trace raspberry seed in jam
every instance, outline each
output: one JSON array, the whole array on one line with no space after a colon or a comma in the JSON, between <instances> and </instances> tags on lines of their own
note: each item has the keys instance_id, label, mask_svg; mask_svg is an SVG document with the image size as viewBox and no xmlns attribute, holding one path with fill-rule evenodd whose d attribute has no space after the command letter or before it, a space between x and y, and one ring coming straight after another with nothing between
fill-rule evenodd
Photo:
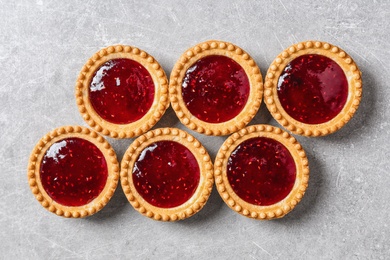
<instances>
[{"instance_id":1,"label":"raspberry seed in jam","mask_svg":"<svg viewBox=\"0 0 390 260\"><path fill-rule=\"evenodd\" d=\"M149 203L154 206L162 208L170 208L179 206L188 201L193 195L198 186L200 179L200 169L197 160L190 150L180 143L173 141L158 141L147 146L141 153L135 163L133 168L132 175L134 185L138 193Z\"/></svg>"},{"instance_id":2,"label":"raspberry seed in jam","mask_svg":"<svg viewBox=\"0 0 390 260\"><path fill-rule=\"evenodd\" d=\"M89 89L89 95L90 101L95 111L106 121L116 124L128 124L136 121L142 118L150 109L154 99L155 90L153 80L147 69L139 63L133 60L124 58L110 60L101 65L95 73L91 81Z\"/></svg>"},{"instance_id":3,"label":"raspberry seed in jam","mask_svg":"<svg viewBox=\"0 0 390 260\"><path fill-rule=\"evenodd\" d=\"M274 204L284 199L291 191L294 185L296 177L296 166L293 158L288 150L284 145L273 139L262 137L257 137L246 140L236 147L229 157L227 164L227 178L233 190L240 198L249 203L261 206L266 206Z\"/></svg>"},{"instance_id":4,"label":"raspberry seed in jam","mask_svg":"<svg viewBox=\"0 0 390 260\"><path fill-rule=\"evenodd\" d=\"M246 105L250 91L250 87L249 80L243 68L235 61L229 57L218 55L209 55L198 60L187 70L182 83L182 96L187 108L194 116L203 121L210 123L219 123L229 121L238 115Z\"/></svg>"},{"instance_id":5,"label":"raspberry seed in jam","mask_svg":"<svg viewBox=\"0 0 390 260\"><path fill-rule=\"evenodd\" d=\"M101 151L92 143L86 140L79 138L72 137L58 141L50 146L44 155L42 161L40 168L40 177L42 185L47 194L56 202L65 206L82 206L87 204L99 196L106 184L108 175L107 163Z\"/></svg>"},{"instance_id":6,"label":"raspberry seed in jam","mask_svg":"<svg viewBox=\"0 0 390 260\"><path fill-rule=\"evenodd\" d=\"M285 111L294 119L307 124L321 124L329 121L338 115L341 111L346 103L348 95L348 82L345 74L342 68L334 61L326 56L315 54L307 54L298 57L291 61L283 70L279 78L277 88L278 96L281 104Z\"/></svg>"}]
</instances>

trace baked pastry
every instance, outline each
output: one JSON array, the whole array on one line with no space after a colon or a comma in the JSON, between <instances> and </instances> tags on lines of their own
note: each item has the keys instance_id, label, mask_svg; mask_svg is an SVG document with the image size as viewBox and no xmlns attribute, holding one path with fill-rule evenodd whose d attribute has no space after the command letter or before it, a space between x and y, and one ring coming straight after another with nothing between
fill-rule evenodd
<instances>
[{"instance_id":1,"label":"baked pastry","mask_svg":"<svg viewBox=\"0 0 390 260\"><path fill-rule=\"evenodd\" d=\"M130 138L141 134L147 131L157 123L169 105L168 94L168 81L164 71L156 60L150 55L136 47L117 45L115 46L110 46L99 51L92 56L83 67L76 82L76 99L79 110L86 122L97 131L103 134L115 138Z\"/></svg>"},{"instance_id":2,"label":"baked pastry","mask_svg":"<svg viewBox=\"0 0 390 260\"><path fill-rule=\"evenodd\" d=\"M48 210L60 216L77 218L91 215L102 209L108 202L113 195L119 179L119 165L114 151L106 140L94 131L78 126L68 126L64 127L60 127L46 134L36 145L31 154L28 167L28 179L30 187L37 200Z\"/></svg>"},{"instance_id":3,"label":"baked pastry","mask_svg":"<svg viewBox=\"0 0 390 260\"><path fill-rule=\"evenodd\" d=\"M222 198L231 209L247 217L264 220L269 219L280 218L291 211L302 198L308 185L309 173L308 160L302 147L294 137L279 128L268 125L254 125L245 128L230 136L221 147L216 157L214 168L214 173L217 189Z\"/></svg>"},{"instance_id":4,"label":"baked pastry","mask_svg":"<svg viewBox=\"0 0 390 260\"><path fill-rule=\"evenodd\" d=\"M150 218L163 221L174 221L187 218L198 212L206 203L211 192L214 181L213 176L213 166L210 158L206 150L199 141L189 134L181 130L174 128L161 128L150 131L136 139L130 146L126 152L121 163L121 184L124 192L128 200L134 208L142 214Z\"/></svg>"},{"instance_id":5,"label":"baked pastry","mask_svg":"<svg viewBox=\"0 0 390 260\"><path fill-rule=\"evenodd\" d=\"M171 73L169 87L170 99L172 106L181 122L189 128L203 134L210 135L227 135L244 127L250 122L257 112L261 103L263 87L260 70L253 59L243 50L237 46L227 42L217 41L209 41L198 44L187 50L180 58L175 65Z\"/></svg>"},{"instance_id":6,"label":"baked pastry","mask_svg":"<svg viewBox=\"0 0 390 260\"><path fill-rule=\"evenodd\" d=\"M307 136L323 136L335 132L346 124L351 118L359 106L362 94L361 72L351 57L338 47L325 42L308 41L292 45L277 56L269 68L266 77L264 99L269 110L275 119L283 126L294 133Z\"/></svg>"}]
</instances>

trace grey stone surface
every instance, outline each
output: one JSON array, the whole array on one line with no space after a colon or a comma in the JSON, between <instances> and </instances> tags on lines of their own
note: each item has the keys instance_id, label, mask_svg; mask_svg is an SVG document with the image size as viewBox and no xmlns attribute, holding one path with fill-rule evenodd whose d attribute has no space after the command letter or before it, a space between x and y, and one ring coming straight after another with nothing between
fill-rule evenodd
<instances>
[{"instance_id":1,"label":"grey stone surface","mask_svg":"<svg viewBox=\"0 0 390 260\"><path fill-rule=\"evenodd\" d=\"M196 259L390 259L390 229L388 224L390 189L389 107L390 1L286 1L99 1L0 1L0 166L0 259ZM176 223L156 222L142 216L132 208L119 188L110 202L102 211L86 219L65 219L52 214L41 207L32 194L27 182L26 169L30 152L38 140L50 130L63 125L86 125L79 114L74 97L74 83L81 67L91 55L101 48L113 44L125 44L137 46L155 56L168 74L181 53L196 43L211 39L218 39L232 42L240 46L252 55L264 74L276 55L291 44L310 39L327 41L339 46L353 56L363 73L364 92L361 105L355 116L343 129L327 137L317 138L298 137L308 154L311 170L311 177L307 193L297 208L283 219L265 222L248 219L230 210L222 201L215 189L204 209L192 218ZM226 137L213 137L203 136L190 132L199 137L214 159L217 151ZM156 127L171 126L183 128L170 108ZM278 125L263 106L251 124L261 123ZM110 140L120 159L132 140Z\"/></svg>"}]
</instances>

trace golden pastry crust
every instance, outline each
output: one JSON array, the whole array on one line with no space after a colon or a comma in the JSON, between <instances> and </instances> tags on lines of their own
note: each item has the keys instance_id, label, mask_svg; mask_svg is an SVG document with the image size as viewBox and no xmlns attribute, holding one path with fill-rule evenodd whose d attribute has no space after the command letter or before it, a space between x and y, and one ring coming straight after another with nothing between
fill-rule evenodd
<instances>
[{"instance_id":1,"label":"golden pastry crust","mask_svg":"<svg viewBox=\"0 0 390 260\"><path fill-rule=\"evenodd\" d=\"M189 217L201 210L207 201L211 193L214 181L213 174L213 164L207 151L197 139L184 131L174 128L159 128L138 137L130 146L126 152L121 163L121 184L124 192L128 200L133 207L142 214L155 220L166 221L172 221L181 220ZM198 163L200 171L200 179L198 187L192 197L186 202L179 206L171 208L160 208L152 205L145 201L141 195L137 191L133 183L132 176L132 169L141 152L152 143L163 140L176 141L189 149L195 157Z\"/></svg>"},{"instance_id":2,"label":"golden pastry crust","mask_svg":"<svg viewBox=\"0 0 390 260\"><path fill-rule=\"evenodd\" d=\"M313 41L306 41L291 46L278 55L269 68L265 79L264 90L264 100L269 110L273 116L282 126L296 134L307 136L324 136L334 132L343 127L352 117L359 106L362 94L362 86L361 73L357 66L351 57L338 47L325 42ZM306 124L296 120L287 114L283 108L278 98L277 90L277 86L279 78L286 65L294 59L304 54L318 54L323 55L333 60L341 67L345 74L348 82L348 95L346 103L344 107L336 117L329 121L321 124Z\"/></svg>"},{"instance_id":3,"label":"golden pastry crust","mask_svg":"<svg viewBox=\"0 0 390 260\"><path fill-rule=\"evenodd\" d=\"M302 147L293 136L279 128L268 125L254 125L249 126L230 136L221 147L217 155L214 166L214 173L217 190L222 198L229 207L235 211L247 217L264 220L268 220L282 217L291 211L299 202L302 198L308 185L309 177L309 171L308 160ZM260 206L249 203L240 198L233 190L227 178L227 163L231 154L238 145L247 140L256 137L264 137L273 139L284 145L290 152L296 164L296 178L295 183L290 193L281 201L272 205L266 206Z\"/></svg>"},{"instance_id":4,"label":"golden pastry crust","mask_svg":"<svg viewBox=\"0 0 390 260\"><path fill-rule=\"evenodd\" d=\"M63 126L55 129L44 136L37 144L33 150L30 157L28 167L28 181L33 194L42 206L51 212L63 217L72 218L80 218L89 216L101 210L106 205L113 195L117 186L119 178L119 164L117 160L115 152L110 145L104 138L94 131L84 127L76 126ZM108 176L106 184L99 196L89 203L85 205L76 207L70 206L65 206L54 201L46 192L42 185L40 178L40 165L45 154L52 144L69 137L78 137L89 141L98 147L103 154L107 162Z\"/></svg>"},{"instance_id":5,"label":"golden pastry crust","mask_svg":"<svg viewBox=\"0 0 390 260\"><path fill-rule=\"evenodd\" d=\"M114 46L110 46L99 51L90 58L83 67L77 79L75 95L77 104L80 112L87 123L98 132L114 138L131 138L146 132L156 124L165 112L169 105L168 92L168 81L165 72L157 61L149 54L135 47L129 46L118 45ZM147 69L151 76L155 87L155 96L151 107L147 113L140 119L134 122L127 124L117 124L109 122L100 117L92 106L89 97L89 86L95 72L102 64L110 60L118 58L125 58L133 60L139 63Z\"/></svg>"},{"instance_id":6,"label":"golden pastry crust","mask_svg":"<svg viewBox=\"0 0 390 260\"><path fill-rule=\"evenodd\" d=\"M253 59L243 50L237 46L228 42L216 41L214 40L201 43L187 50L179 59L175 65L170 76L169 91L170 99L172 106L181 122L189 128L203 134L210 135L227 135L245 127L253 118L256 114L261 104L263 89L262 76L258 67ZM220 123L210 123L203 121L192 115L186 106L182 96L182 82L186 72L197 60L210 55L220 55L228 57L237 62L244 70L250 82L250 91L247 103L241 112L234 118L228 121Z\"/></svg>"}]
</instances>

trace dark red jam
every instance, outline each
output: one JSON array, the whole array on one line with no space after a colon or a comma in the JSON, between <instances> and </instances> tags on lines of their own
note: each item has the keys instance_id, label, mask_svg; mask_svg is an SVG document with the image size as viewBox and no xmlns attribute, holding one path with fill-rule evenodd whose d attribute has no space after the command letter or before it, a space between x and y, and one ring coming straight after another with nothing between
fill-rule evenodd
<instances>
[{"instance_id":1,"label":"dark red jam","mask_svg":"<svg viewBox=\"0 0 390 260\"><path fill-rule=\"evenodd\" d=\"M144 116L149 110L153 102L155 91L153 80L149 72L139 63L133 60L121 58L107 61L96 71L90 84L89 93L89 97L94 110L105 120L117 124L127 124L138 120Z\"/></svg>"},{"instance_id":2,"label":"dark red jam","mask_svg":"<svg viewBox=\"0 0 390 260\"><path fill-rule=\"evenodd\" d=\"M228 180L235 193L242 199L249 203L262 206L272 205L284 199L291 191L294 185L296 177L296 165L290 153L285 146L273 139L260 137L247 140L243 142L233 151L228 160L227 169L227 174Z\"/></svg>"},{"instance_id":3,"label":"dark red jam","mask_svg":"<svg viewBox=\"0 0 390 260\"><path fill-rule=\"evenodd\" d=\"M51 145L43 157L40 168L40 177L43 188L53 200L65 206L80 206L88 204L100 194L105 186L108 176L107 163L101 151L93 144L86 140L78 138L66 138Z\"/></svg>"},{"instance_id":4,"label":"dark red jam","mask_svg":"<svg viewBox=\"0 0 390 260\"><path fill-rule=\"evenodd\" d=\"M134 185L138 193L149 203L155 206L163 208L170 208L178 206L186 202L191 198L198 186L200 178L200 170L196 159L189 149L179 143L172 141L159 141L150 145L143 150L134 165L132 175Z\"/></svg>"},{"instance_id":5,"label":"dark red jam","mask_svg":"<svg viewBox=\"0 0 390 260\"><path fill-rule=\"evenodd\" d=\"M339 114L346 102L348 94L348 82L345 74L339 65L331 59L322 55L311 54L300 56L291 61L285 68L279 78L277 91L280 102L286 112L293 118L301 122L309 124L321 124L329 121Z\"/></svg>"},{"instance_id":6,"label":"dark red jam","mask_svg":"<svg viewBox=\"0 0 390 260\"><path fill-rule=\"evenodd\" d=\"M188 109L194 116L203 121L210 123L218 123L225 122L237 116L243 109L247 102L250 90L250 86L248 78L243 68L236 62L232 59L225 56L211 55L200 59L193 64L187 71L183 80L182 87L182 95L185 103Z\"/></svg>"}]
</instances>

